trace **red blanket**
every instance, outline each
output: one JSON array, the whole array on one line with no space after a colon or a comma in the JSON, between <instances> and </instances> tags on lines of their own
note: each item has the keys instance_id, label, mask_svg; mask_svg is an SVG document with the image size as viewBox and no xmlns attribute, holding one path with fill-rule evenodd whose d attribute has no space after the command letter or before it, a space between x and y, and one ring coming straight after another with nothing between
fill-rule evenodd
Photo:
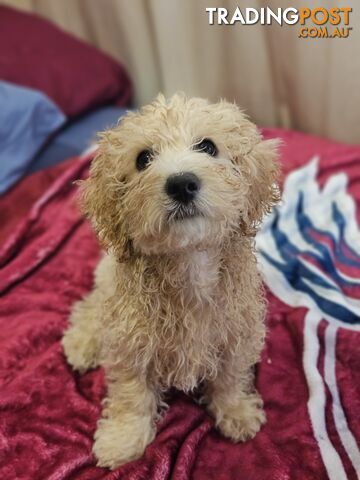
<instances>
[{"instance_id":1,"label":"red blanket","mask_svg":"<svg viewBox=\"0 0 360 480\"><path fill-rule=\"evenodd\" d=\"M101 368L78 376L66 363L60 343L72 304L91 288L93 270L99 257L99 248L88 224L81 219L75 204L75 188L72 182L87 172L89 158L75 160L33 205L30 212L6 243L0 253L0 479L82 480L99 479L167 479L234 480L238 479L269 480L355 479L359 452L357 441L360 437L360 372L359 333L356 328L358 304L347 302L342 310L331 305L329 315L324 299L320 302L312 290L301 290L303 295L313 296L319 304L317 310L305 301L294 306L292 298L269 292L268 335L257 377L257 386L264 399L268 423L254 439L244 444L234 445L220 436L206 412L185 395L173 391L170 397L170 407L158 428L158 434L141 459L124 466L113 472L96 467L91 451L93 433L100 414L105 385ZM285 174L306 164L314 154L320 154L318 180L320 187L337 172L345 170L350 180L348 191L356 202L360 201L360 147L348 147L290 132L264 131L266 137L281 136L284 140L282 156ZM319 249L313 246L312 270L323 268L323 275L309 280L308 273L302 271L304 262L297 266L296 275L303 275L307 282L326 289L325 279L332 274L333 283L349 282L343 287L351 298L358 298L358 286L351 283L349 276L356 278L360 262L354 245L333 246L330 237L320 232ZM324 245L353 262L339 280L339 274L329 268L315 255L318 251L324 253ZM320 316L312 337L304 336L307 314L313 308ZM330 342L336 324L336 365L328 369ZM305 234L315 235L302 216ZM291 245L281 256L294 252L293 237ZM338 422L341 411L345 416L345 425ZM269 229L279 238L280 227ZM331 371L335 372L336 390L331 379ZM300 289L302 277L292 289ZM354 313L352 318L346 309Z\"/></svg>"},{"instance_id":2,"label":"red blanket","mask_svg":"<svg viewBox=\"0 0 360 480\"><path fill-rule=\"evenodd\" d=\"M0 197L1 226L0 231L0 247L10 235L17 227L23 218L29 211L34 203L48 188L51 183L67 169L71 159L59 164L54 167L39 171L25 177L18 182L4 195Z\"/></svg>"}]
</instances>

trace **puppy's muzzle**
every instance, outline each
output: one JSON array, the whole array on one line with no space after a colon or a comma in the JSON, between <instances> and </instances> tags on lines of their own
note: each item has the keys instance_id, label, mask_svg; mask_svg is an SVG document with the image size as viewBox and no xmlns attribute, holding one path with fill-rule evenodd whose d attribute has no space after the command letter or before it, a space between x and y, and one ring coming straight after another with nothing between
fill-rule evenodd
<instances>
[{"instance_id":1,"label":"puppy's muzzle","mask_svg":"<svg viewBox=\"0 0 360 480\"><path fill-rule=\"evenodd\" d=\"M193 173L189 172L181 172L183 173L174 174L168 177L165 187L166 192L169 197L179 203L186 205L195 200L196 197L200 189L200 181L198 177Z\"/></svg>"}]
</instances>

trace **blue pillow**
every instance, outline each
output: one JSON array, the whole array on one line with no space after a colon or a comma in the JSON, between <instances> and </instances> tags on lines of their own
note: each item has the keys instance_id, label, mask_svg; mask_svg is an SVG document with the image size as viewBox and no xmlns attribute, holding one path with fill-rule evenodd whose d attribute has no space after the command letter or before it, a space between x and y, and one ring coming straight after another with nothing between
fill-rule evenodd
<instances>
[{"instance_id":1,"label":"blue pillow","mask_svg":"<svg viewBox=\"0 0 360 480\"><path fill-rule=\"evenodd\" d=\"M0 194L6 192L26 171L36 154L52 133L65 123L66 117L48 97L40 92L29 88L22 87L0 80Z\"/></svg>"},{"instance_id":2,"label":"blue pillow","mask_svg":"<svg viewBox=\"0 0 360 480\"><path fill-rule=\"evenodd\" d=\"M54 136L48 144L46 144L33 161L27 173L31 173L57 164L65 159L81 154L86 148L90 147L93 142L97 140L97 133L115 126L120 118L126 114L126 109L114 106L104 106L84 115L69 123Z\"/></svg>"}]
</instances>

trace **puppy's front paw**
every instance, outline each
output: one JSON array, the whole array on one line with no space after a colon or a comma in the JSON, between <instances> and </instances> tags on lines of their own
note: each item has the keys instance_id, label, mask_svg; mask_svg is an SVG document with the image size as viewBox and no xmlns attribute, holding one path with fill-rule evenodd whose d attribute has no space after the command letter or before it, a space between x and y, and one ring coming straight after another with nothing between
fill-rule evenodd
<instances>
[{"instance_id":1,"label":"puppy's front paw","mask_svg":"<svg viewBox=\"0 0 360 480\"><path fill-rule=\"evenodd\" d=\"M263 402L260 396L256 394L252 394L239 399L235 405L224 405L222 406L217 403L210 404L209 407L210 412L215 416L217 427L225 437L229 438L235 442L244 441L248 440L254 437L261 427L266 421L266 417L263 408Z\"/></svg>"},{"instance_id":2,"label":"puppy's front paw","mask_svg":"<svg viewBox=\"0 0 360 480\"><path fill-rule=\"evenodd\" d=\"M76 326L72 326L66 331L62 340L65 355L69 364L76 370L83 372L91 368L94 368L98 366L98 350L99 352L98 340L95 335L90 335L88 331L83 331Z\"/></svg>"},{"instance_id":3,"label":"puppy's front paw","mask_svg":"<svg viewBox=\"0 0 360 480\"><path fill-rule=\"evenodd\" d=\"M155 429L152 425L148 417L132 417L132 419L105 418L100 420L94 438L93 452L97 460L97 465L101 467L106 467L113 469L121 465L141 457L146 447L153 439L155 435Z\"/></svg>"}]
</instances>

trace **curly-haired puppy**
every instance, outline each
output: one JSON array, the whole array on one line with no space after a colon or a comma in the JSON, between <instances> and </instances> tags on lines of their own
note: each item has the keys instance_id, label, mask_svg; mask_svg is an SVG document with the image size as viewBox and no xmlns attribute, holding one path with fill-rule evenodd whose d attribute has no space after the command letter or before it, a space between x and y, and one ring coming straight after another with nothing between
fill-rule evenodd
<instances>
[{"instance_id":1,"label":"curly-haired puppy","mask_svg":"<svg viewBox=\"0 0 360 480\"><path fill-rule=\"evenodd\" d=\"M105 368L108 386L102 417L98 423L93 450L100 466L114 467L140 457L155 435L159 409L164 406L163 393L172 386L189 393L202 382L202 399L223 435L236 442L252 438L265 420L261 398L253 386L253 367L258 362L264 339L264 300L255 258L253 237L263 216L278 199L276 155L276 141L263 141L257 129L235 105L222 101L216 104L197 98L188 99L183 95L175 95L167 101L162 95L138 112L129 112L117 127L102 134L98 152L92 164L89 177L81 186L83 208L107 252L97 268L94 289L86 298L75 305L62 343L71 366L80 371L101 365Z\"/></svg>"}]
</instances>

